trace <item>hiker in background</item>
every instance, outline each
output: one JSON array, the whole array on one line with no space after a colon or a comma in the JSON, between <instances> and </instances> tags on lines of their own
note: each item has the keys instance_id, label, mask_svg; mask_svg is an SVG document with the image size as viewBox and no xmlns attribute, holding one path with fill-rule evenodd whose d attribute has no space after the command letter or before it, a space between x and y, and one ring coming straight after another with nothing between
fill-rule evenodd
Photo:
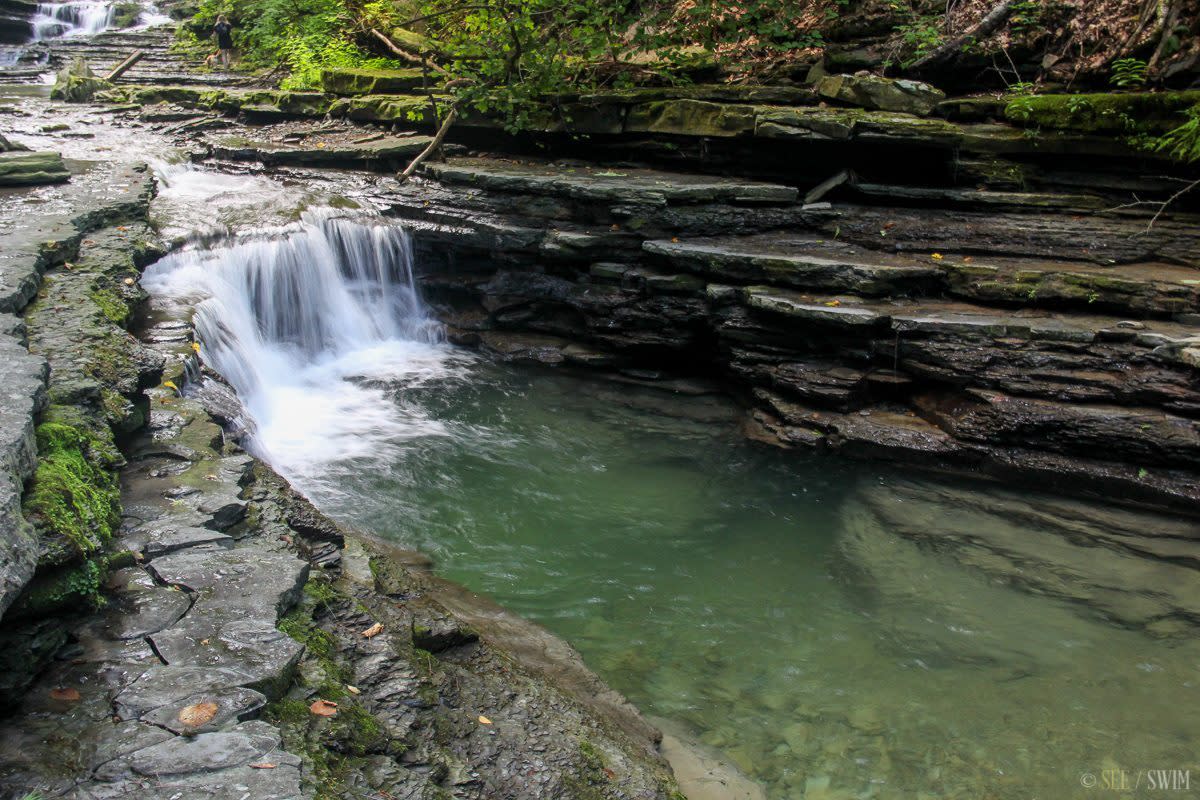
<instances>
[{"instance_id":1,"label":"hiker in background","mask_svg":"<svg viewBox=\"0 0 1200 800\"><path fill-rule=\"evenodd\" d=\"M229 66L232 58L233 46L232 35L231 37L232 26L224 15L219 15L213 30L217 38L219 59L220 63L227 67Z\"/></svg>"}]
</instances>

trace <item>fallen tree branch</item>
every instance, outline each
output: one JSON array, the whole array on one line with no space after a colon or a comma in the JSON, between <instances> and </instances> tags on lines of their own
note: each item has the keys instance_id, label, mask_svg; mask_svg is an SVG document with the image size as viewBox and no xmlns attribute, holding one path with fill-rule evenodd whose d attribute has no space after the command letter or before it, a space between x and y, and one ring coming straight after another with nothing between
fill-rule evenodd
<instances>
[{"instance_id":1,"label":"fallen tree branch","mask_svg":"<svg viewBox=\"0 0 1200 800\"><path fill-rule=\"evenodd\" d=\"M458 113L456 105L451 107L430 144L419 154L415 157L405 170L398 176L398 180L402 185L412 176L422 163L440 148L451 126L457 118Z\"/></svg>"},{"instance_id":2,"label":"fallen tree branch","mask_svg":"<svg viewBox=\"0 0 1200 800\"><path fill-rule=\"evenodd\" d=\"M1105 209L1103 213L1108 213L1137 207L1152 206L1158 207L1148 224L1144 232L1150 232L1164 212L1177 200L1185 194L1200 186L1200 178L1192 181L1163 201L1151 200L1140 200L1134 195L1136 201ZM1169 179L1183 182L1187 179L1171 178L1167 176L1161 176Z\"/></svg>"},{"instance_id":3,"label":"fallen tree branch","mask_svg":"<svg viewBox=\"0 0 1200 800\"><path fill-rule=\"evenodd\" d=\"M145 51L139 49L135 51L114 68L104 79L109 82L114 82L135 65L145 56Z\"/></svg>"},{"instance_id":4,"label":"fallen tree branch","mask_svg":"<svg viewBox=\"0 0 1200 800\"><path fill-rule=\"evenodd\" d=\"M444 75L449 75L448 71L431 61L427 56L414 54L404 50L399 47L386 36L376 29L372 28L370 33L382 42L393 54L402 59L407 61L425 66L434 71Z\"/></svg>"},{"instance_id":5,"label":"fallen tree branch","mask_svg":"<svg viewBox=\"0 0 1200 800\"><path fill-rule=\"evenodd\" d=\"M915 71L947 61L962 51L963 46L973 41L979 41L989 36L1001 27L1009 18L1019 3L1018 0L1004 0L989 11L976 26L964 34L949 41L909 65L905 71Z\"/></svg>"}]
</instances>

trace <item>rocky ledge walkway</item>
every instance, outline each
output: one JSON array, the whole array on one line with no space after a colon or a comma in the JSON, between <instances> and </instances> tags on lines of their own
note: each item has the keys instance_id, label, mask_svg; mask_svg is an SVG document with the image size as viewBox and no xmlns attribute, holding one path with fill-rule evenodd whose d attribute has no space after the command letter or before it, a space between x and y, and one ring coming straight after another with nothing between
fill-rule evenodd
<instances>
[{"instance_id":1,"label":"rocky ledge walkway","mask_svg":"<svg viewBox=\"0 0 1200 800\"><path fill-rule=\"evenodd\" d=\"M130 334L134 310L145 297L135 282L141 267L162 252L146 219L154 181L143 166L73 162L68 183L8 192L0 229L0 349L5 401L0 412L4 630L0 632L1 690L7 713L0 730L0 795L18 797L34 791L48 798L423 798L678 798L674 777L657 750L658 733L583 666L576 653L544 632L429 574L422 560L346 534L227 437L221 424L238 411L235 397L217 381L186 397L178 391L197 362L187 317L150 319L140 339Z\"/></svg>"}]
</instances>

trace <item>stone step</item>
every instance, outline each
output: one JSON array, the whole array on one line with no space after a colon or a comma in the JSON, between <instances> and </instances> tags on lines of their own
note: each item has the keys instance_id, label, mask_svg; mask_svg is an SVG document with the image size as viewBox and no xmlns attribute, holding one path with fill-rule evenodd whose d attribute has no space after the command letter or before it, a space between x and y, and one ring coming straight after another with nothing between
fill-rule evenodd
<instances>
[{"instance_id":1,"label":"stone step","mask_svg":"<svg viewBox=\"0 0 1200 800\"><path fill-rule=\"evenodd\" d=\"M426 148L433 139L426 136L386 137L366 142L358 142L344 134L338 137L330 136L313 137L296 143L249 139L238 136L221 136L210 139L213 157L234 160L249 160L271 165L322 165L347 164L351 165L384 164L410 159Z\"/></svg>"},{"instance_id":2,"label":"stone step","mask_svg":"<svg viewBox=\"0 0 1200 800\"><path fill-rule=\"evenodd\" d=\"M866 296L931 293L944 294L980 303L1027 307L1075 308L1088 311L1143 316L1189 315L1200 312L1200 270L1159 262L1106 266L1076 261L983 257L951 253L916 255L884 252L817 235L774 232L741 236L646 241L642 248L654 261L719 281L741 284L762 283L793 288L847 291Z\"/></svg>"},{"instance_id":3,"label":"stone step","mask_svg":"<svg viewBox=\"0 0 1200 800\"><path fill-rule=\"evenodd\" d=\"M751 309L805 323L816 323L839 327L866 327L891 331L900 334L965 336L974 335L997 339L1020 339L1077 344L1117 342L1155 352L1159 358L1187 364L1182 351L1200 346L1200 330L1194 325L1162 320L1135 321L1095 314L1061 314L1043 309L1000 309L953 300L928 298L903 298L869 299L852 295L812 294L765 286L751 286L740 290L743 302Z\"/></svg>"},{"instance_id":4,"label":"stone step","mask_svg":"<svg viewBox=\"0 0 1200 800\"><path fill-rule=\"evenodd\" d=\"M799 193L795 187L765 182L636 168L612 168L583 163L572 165L477 158L456 158L444 163L433 163L426 165L425 172L443 183L474 186L496 191L568 198L577 201L657 206L702 204L719 202L746 205L789 205L795 203Z\"/></svg>"}]
</instances>

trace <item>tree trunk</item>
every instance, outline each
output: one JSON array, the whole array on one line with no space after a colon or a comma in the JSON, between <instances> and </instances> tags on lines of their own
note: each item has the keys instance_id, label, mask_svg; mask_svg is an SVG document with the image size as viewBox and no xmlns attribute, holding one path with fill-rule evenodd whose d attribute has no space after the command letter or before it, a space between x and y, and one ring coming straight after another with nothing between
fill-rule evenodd
<instances>
[{"instance_id":1,"label":"tree trunk","mask_svg":"<svg viewBox=\"0 0 1200 800\"><path fill-rule=\"evenodd\" d=\"M924 68L946 62L962 51L963 46L973 41L978 41L992 34L1005 23L1018 4L1018 0L1005 0L992 8L973 29L962 35L943 44L931 52L911 64L906 71L918 71Z\"/></svg>"}]
</instances>

